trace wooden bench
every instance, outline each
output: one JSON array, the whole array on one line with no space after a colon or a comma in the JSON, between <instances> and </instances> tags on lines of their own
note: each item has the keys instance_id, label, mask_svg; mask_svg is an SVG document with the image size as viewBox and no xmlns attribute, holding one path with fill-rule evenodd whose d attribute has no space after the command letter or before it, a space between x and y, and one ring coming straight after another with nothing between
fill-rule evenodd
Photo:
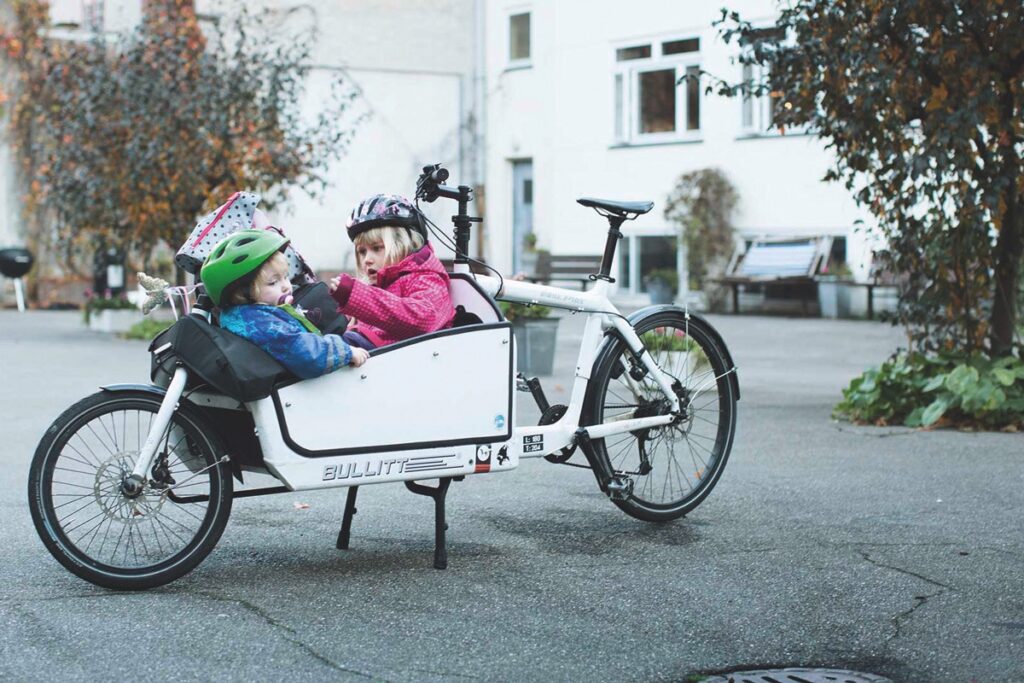
<instances>
[{"instance_id":1,"label":"wooden bench","mask_svg":"<svg viewBox=\"0 0 1024 683\"><path fill-rule=\"evenodd\" d=\"M587 284L591 282L590 275L600 272L601 262L601 257L594 255L562 255L539 251L538 255L535 272L526 274L524 279L534 283L549 284L553 281L566 281L579 282L581 290L585 290Z\"/></svg>"},{"instance_id":2,"label":"wooden bench","mask_svg":"<svg viewBox=\"0 0 1024 683\"><path fill-rule=\"evenodd\" d=\"M832 246L833 238L829 236L795 238L767 238L755 239L746 249L737 251L729 262L725 276L714 281L729 285L732 289L733 313L739 313L739 287L743 285L765 285L776 286L795 285L812 295L801 297L801 305L806 315L808 302L816 298L816 277L827 264Z\"/></svg>"}]
</instances>

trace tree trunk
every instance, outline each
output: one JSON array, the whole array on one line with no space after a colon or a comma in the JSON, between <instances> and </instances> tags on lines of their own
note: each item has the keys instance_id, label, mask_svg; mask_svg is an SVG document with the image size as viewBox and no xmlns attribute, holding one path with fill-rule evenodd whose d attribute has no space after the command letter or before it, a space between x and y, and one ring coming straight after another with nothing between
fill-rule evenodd
<instances>
[{"instance_id":1,"label":"tree trunk","mask_svg":"<svg viewBox=\"0 0 1024 683\"><path fill-rule=\"evenodd\" d=\"M1024 217L1020 210L1020 196L1016 186L1016 179L1011 179L1011 186L1006 193L1006 206L995 249L994 299L990 322L990 343L992 356L1001 356L1010 353L1013 345L1018 312L1018 297L1021 262L1024 251Z\"/></svg>"}]
</instances>

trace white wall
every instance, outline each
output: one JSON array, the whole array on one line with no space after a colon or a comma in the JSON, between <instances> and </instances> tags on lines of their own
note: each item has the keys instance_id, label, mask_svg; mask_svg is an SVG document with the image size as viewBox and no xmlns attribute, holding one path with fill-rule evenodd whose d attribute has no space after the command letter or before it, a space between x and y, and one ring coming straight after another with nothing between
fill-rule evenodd
<instances>
[{"instance_id":1,"label":"white wall","mask_svg":"<svg viewBox=\"0 0 1024 683\"><path fill-rule=\"evenodd\" d=\"M311 115L332 79L341 74L359 93L352 115L367 115L345 157L333 166L328 175L332 185L319 200L295 191L288 206L279 207L272 215L315 269L327 271L353 267L352 250L343 227L352 209L362 197L379 192L400 194L411 198L421 166L442 161L451 170L453 180L470 177L473 141L462 126L474 107L472 83L474 24L474 0L339 0L329 3L308 3L268 0L259 4L277 11L282 31L302 30L314 23L319 33L305 107ZM201 14L216 14L230 7L228 3L199 0L196 10ZM429 206L427 212L443 228L449 220L451 206Z\"/></svg>"},{"instance_id":2,"label":"white wall","mask_svg":"<svg viewBox=\"0 0 1024 683\"><path fill-rule=\"evenodd\" d=\"M862 216L843 187L819 182L829 166L829 157L818 139L806 135L768 136L752 139L741 136L741 101L702 94L700 141L644 146L615 145L613 79L616 46L674 38L700 37L702 69L733 81L740 79L740 67L729 62L736 48L725 46L710 23L720 17L721 1L635 0L625 3L608 0L487 0L488 150L487 154L489 259L508 265L511 260L511 159L532 158L534 166L534 228L541 246L558 253L600 253L604 239L603 221L574 202L585 195L611 199L656 201L655 208L630 226L639 231L668 229L662 214L665 197L680 174L709 166L722 169L738 189L741 201L735 224L742 234L827 234L848 236L848 255L855 263L863 259L862 238L850 234L855 219ZM532 68L508 71L508 14L531 11ZM767 0L736 0L728 5L750 20L769 21L772 4Z\"/></svg>"}]
</instances>

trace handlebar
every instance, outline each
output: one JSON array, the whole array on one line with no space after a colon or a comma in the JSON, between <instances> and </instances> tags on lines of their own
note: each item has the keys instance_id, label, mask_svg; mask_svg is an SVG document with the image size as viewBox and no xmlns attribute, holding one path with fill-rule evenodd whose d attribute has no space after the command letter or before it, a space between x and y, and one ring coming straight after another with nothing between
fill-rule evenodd
<instances>
[{"instance_id":1,"label":"handlebar","mask_svg":"<svg viewBox=\"0 0 1024 683\"><path fill-rule=\"evenodd\" d=\"M441 196L448 198L459 200L461 196L459 191L444 185L449 176L449 171L438 164L423 166L423 171L419 177L416 187L416 198L421 199L427 203L431 203Z\"/></svg>"},{"instance_id":2,"label":"handlebar","mask_svg":"<svg viewBox=\"0 0 1024 683\"><path fill-rule=\"evenodd\" d=\"M423 166L423 171L419 177L416 188L416 198L432 204L438 197L450 198L458 202L458 213L451 218L454 225L455 259L456 264L468 264L468 252L470 236L470 227L473 222L481 222L481 218L468 215L468 207L472 197L473 188L461 184L456 188L451 187L444 184L450 173L439 164Z\"/></svg>"}]
</instances>

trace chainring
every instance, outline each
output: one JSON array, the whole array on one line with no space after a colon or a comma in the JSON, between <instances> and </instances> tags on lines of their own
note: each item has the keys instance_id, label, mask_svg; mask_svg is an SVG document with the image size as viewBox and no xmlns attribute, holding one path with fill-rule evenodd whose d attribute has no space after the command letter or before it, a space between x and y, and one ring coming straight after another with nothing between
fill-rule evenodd
<instances>
[{"instance_id":1,"label":"chainring","mask_svg":"<svg viewBox=\"0 0 1024 683\"><path fill-rule=\"evenodd\" d=\"M556 404L548 407L539 420L538 425L543 426L553 424L564 416L569 406L562 404ZM558 452L545 455L544 458L549 462L559 464L567 462L574 453L576 449L576 445L575 444L563 448Z\"/></svg>"}]
</instances>

